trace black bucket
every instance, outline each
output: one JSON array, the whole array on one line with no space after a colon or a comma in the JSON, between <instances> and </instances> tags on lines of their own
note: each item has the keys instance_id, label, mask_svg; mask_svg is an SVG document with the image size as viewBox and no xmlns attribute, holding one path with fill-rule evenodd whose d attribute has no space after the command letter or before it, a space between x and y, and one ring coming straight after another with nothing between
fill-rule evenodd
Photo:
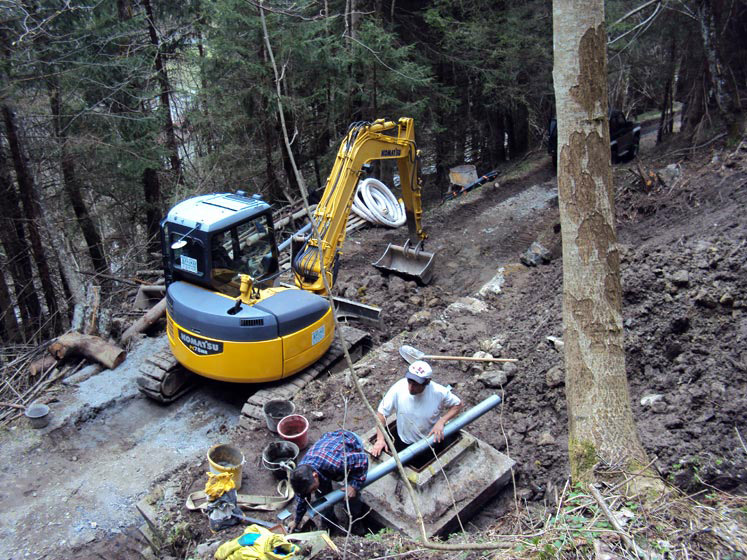
<instances>
[{"instance_id":1,"label":"black bucket","mask_svg":"<svg viewBox=\"0 0 747 560\"><path fill-rule=\"evenodd\" d=\"M264 449L262 455L263 466L268 470L270 470L277 479L281 480L287 478L287 472L295 467L295 462L299 454L299 448L295 443L288 441L282 441L278 440L270 443Z\"/></svg>"}]
</instances>

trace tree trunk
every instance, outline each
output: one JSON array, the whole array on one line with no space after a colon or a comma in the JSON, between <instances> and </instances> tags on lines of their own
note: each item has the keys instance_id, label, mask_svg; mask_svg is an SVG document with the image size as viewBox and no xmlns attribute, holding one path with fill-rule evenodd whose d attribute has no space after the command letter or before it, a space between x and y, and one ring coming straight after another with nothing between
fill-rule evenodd
<instances>
[{"instance_id":1,"label":"tree trunk","mask_svg":"<svg viewBox=\"0 0 747 560\"><path fill-rule=\"evenodd\" d=\"M661 143L665 138L673 134L674 112L673 114L674 84L676 68L676 36L674 32L671 32L670 43L669 58L667 68L667 80L665 86L661 109L661 114L657 134L657 144Z\"/></svg>"},{"instance_id":2,"label":"tree trunk","mask_svg":"<svg viewBox=\"0 0 747 560\"><path fill-rule=\"evenodd\" d=\"M26 338L32 338L41 325L41 306L33 282L33 269L23 224L21 205L7 168L4 151L0 147L0 199L4 200L0 208L0 239L8 259L8 268L13 281L13 293L19 309L24 334Z\"/></svg>"},{"instance_id":3,"label":"tree trunk","mask_svg":"<svg viewBox=\"0 0 747 560\"><path fill-rule=\"evenodd\" d=\"M171 168L175 175L177 183L181 184L183 179L181 171L181 164L179 156L173 120L171 112L170 91L170 87L168 77L161 52L160 42L158 36L150 0L143 0L143 5L146 11L148 28L151 43L155 49L155 58L154 63L161 91L160 94L161 105L164 112L165 124L166 145L170 155Z\"/></svg>"},{"instance_id":4,"label":"tree trunk","mask_svg":"<svg viewBox=\"0 0 747 560\"><path fill-rule=\"evenodd\" d=\"M0 269L0 339L6 342L20 342L22 338L19 326L15 312L15 307L6 281L4 272L5 266Z\"/></svg>"},{"instance_id":5,"label":"tree trunk","mask_svg":"<svg viewBox=\"0 0 747 560\"><path fill-rule=\"evenodd\" d=\"M567 400L569 423L569 449L572 477L576 482L588 482L595 478L594 467L598 460L627 469L644 467L648 461L637 435L632 413L625 369L622 316L620 262L614 221L612 173L610 159L607 92L606 43L603 0L554 0L553 5L554 52L554 83L557 108L559 162L558 167L558 183L563 252L563 311Z\"/></svg>"},{"instance_id":6,"label":"tree trunk","mask_svg":"<svg viewBox=\"0 0 747 560\"><path fill-rule=\"evenodd\" d=\"M160 219L162 214L160 184L156 168L147 167L143 173L143 184L144 198L146 210L146 226L148 251L151 253L161 253L160 228Z\"/></svg>"},{"instance_id":7,"label":"tree trunk","mask_svg":"<svg viewBox=\"0 0 747 560\"><path fill-rule=\"evenodd\" d=\"M509 155L512 160L524 153L528 150L529 141L528 110L526 106L522 103L518 103L511 111L509 139Z\"/></svg>"},{"instance_id":8,"label":"tree trunk","mask_svg":"<svg viewBox=\"0 0 747 560\"><path fill-rule=\"evenodd\" d=\"M60 160L63 178L63 186L69 198L79 226L85 239L94 269L98 274L106 274L108 270L107 260L104 253L102 240L83 199L82 190L75 169L75 164L67 146L67 137L66 126L62 121L61 95L58 83L49 83L50 100L54 129L58 141L60 152Z\"/></svg>"},{"instance_id":9,"label":"tree trunk","mask_svg":"<svg viewBox=\"0 0 747 560\"><path fill-rule=\"evenodd\" d=\"M714 19L709 0L701 2L698 12L698 16L702 42L708 70L709 92L709 100L712 100L720 113L724 115L725 113L722 102L723 97L722 86L723 81L720 70L722 66L718 57L714 25Z\"/></svg>"},{"instance_id":10,"label":"tree trunk","mask_svg":"<svg viewBox=\"0 0 747 560\"><path fill-rule=\"evenodd\" d=\"M503 111L499 109L495 109L488 113L489 117L487 121L489 133L489 138L487 146L490 166L492 168L505 161L506 157L505 146L505 126L504 122Z\"/></svg>"},{"instance_id":11,"label":"tree trunk","mask_svg":"<svg viewBox=\"0 0 747 560\"><path fill-rule=\"evenodd\" d=\"M58 310L56 295L40 234L38 229L39 219L39 208L33 180L19 136L15 116L8 106L4 105L2 109L17 178L30 238L32 251L39 275L49 314L51 331L55 333L59 318L57 314Z\"/></svg>"}]
</instances>

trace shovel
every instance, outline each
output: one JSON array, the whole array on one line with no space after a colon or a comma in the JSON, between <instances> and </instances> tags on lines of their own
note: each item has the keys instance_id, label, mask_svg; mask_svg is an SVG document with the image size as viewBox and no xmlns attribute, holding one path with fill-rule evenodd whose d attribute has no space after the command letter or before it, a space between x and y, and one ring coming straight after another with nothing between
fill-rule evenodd
<instances>
[{"instance_id":1,"label":"shovel","mask_svg":"<svg viewBox=\"0 0 747 560\"><path fill-rule=\"evenodd\" d=\"M426 355L421 351L409 345L402 345L399 349L400 355L409 363L419 360L446 360L469 361L494 362L517 362L517 359L499 358L461 357L463 356L433 355Z\"/></svg>"}]
</instances>

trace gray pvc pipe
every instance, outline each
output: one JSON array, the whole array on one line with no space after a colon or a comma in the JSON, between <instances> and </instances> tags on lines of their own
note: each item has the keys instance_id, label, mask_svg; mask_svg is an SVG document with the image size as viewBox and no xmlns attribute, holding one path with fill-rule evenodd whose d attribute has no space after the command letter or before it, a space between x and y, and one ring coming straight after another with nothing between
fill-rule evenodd
<instances>
[{"instance_id":1,"label":"gray pvc pipe","mask_svg":"<svg viewBox=\"0 0 747 560\"><path fill-rule=\"evenodd\" d=\"M446 425L444 431L444 437L448 437L495 407L501 403L501 396L494 394L484 400L477 405L461 414ZM399 454L402 465L406 464L419 454L428 449L435 443L435 436L431 435L427 438L422 439L408 447ZM345 492L341 490L334 490L313 503L309 509L309 516L313 518L314 512L322 512L345 498ZM396 469L396 462L393 457L368 471L366 480L362 487L366 487ZM289 514L287 510L277 516L281 519L286 518Z\"/></svg>"},{"instance_id":2,"label":"gray pvc pipe","mask_svg":"<svg viewBox=\"0 0 747 560\"><path fill-rule=\"evenodd\" d=\"M278 245L278 252L284 251L290 244L294 235L297 235L305 233L311 229L311 223L307 224L286 240L282 242L282 243Z\"/></svg>"}]
</instances>

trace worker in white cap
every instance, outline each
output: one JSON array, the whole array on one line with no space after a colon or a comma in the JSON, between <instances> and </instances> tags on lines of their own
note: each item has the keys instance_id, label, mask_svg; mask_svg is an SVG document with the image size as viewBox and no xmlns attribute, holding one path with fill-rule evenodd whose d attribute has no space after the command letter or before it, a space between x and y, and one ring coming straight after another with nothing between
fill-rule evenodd
<instances>
[{"instance_id":1,"label":"worker in white cap","mask_svg":"<svg viewBox=\"0 0 747 560\"><path fill-rule=\"evenodd\" d=\"M443 441L445 424L459 413L462 407L462 401L451 392L451 388L432 381L432 370L429 364L423 361L415 361L409 367L404 378L397 381L387 392L378 407L377 415L382 424L386 427L387 417L393 413L397 413L395 447L399 451L423 438L433 434L437 443ZM371 452L374 457L378 457L382 451L388 449L382 432L377 428L377 437Z\"/></svg>"}]
</instances>

